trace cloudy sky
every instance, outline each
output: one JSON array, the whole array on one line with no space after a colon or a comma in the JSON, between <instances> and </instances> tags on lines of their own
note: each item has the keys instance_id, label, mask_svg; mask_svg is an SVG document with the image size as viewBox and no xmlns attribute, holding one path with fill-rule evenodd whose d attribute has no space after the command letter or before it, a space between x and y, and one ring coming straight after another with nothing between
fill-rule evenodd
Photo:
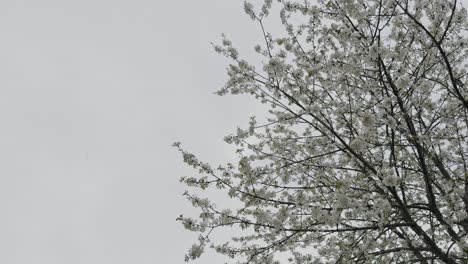
<instances>
[{"instance_id":1,"label":"cloudy sky","mask_svg":"<svg viewBox=\"0 0 468 264\"><path fill-rule=\"evenodd\" d=\"M222 141L223 136L248 121L248 117L260 111L253 101L243 97L219 97L211 94L225 82L226 59L214 53L209 42L217 42L222 32L227 33L238 47L249 55L259 38L259 30L243 13L243 1L221 0L182 1L140 0L17 0L0 2L0 264L73 264L182 263L185 252L196 236L186 231L174 219L181 213L194 213L180 194L185 190L177 178L193 173L181 163L181 158L171 145L174 141L182 141L184 146L208 161L222 162L233 158L230 150ZM210 254L197 263L220 263L220 257Z\"/></svg>"},{"instance_id":2,"label":"cloudy sky","mask_svg":"<svg viewBox=\"0 0 468 264\"><path fill-rule=\"evenodd\" d=\"M181 195L184 189L177 179L192 172L182 164L179 154L170 145L175 141L182 141L184 146L205 158L216 162L229 159L231 154L222 141L222 137L247 120L256 110L253 101L240 97L219 97L211 93L224 83L227 60L213 52L210 43L218 41L222 32L229 33L240 46L252 47L258 37L258 31L244 14L242 1L220 0L185 1L133 0L60 0L17 0L0 2L0 235L0 264L58 264L183 263L184 253L196 237L174 221L177 215L192 212ZM208 255L201 263L220 263L217 257Z\"/></svg>"}]
</instances>

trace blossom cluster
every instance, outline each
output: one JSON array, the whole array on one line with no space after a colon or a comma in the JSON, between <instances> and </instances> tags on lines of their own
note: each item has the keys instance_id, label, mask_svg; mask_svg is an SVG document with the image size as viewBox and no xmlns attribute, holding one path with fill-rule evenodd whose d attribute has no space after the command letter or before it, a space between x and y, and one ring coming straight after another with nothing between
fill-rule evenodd
<instances>
[{"instance_id":1,"label":"blossom cluster","mask_svg":"<svg viewBox=\"0 0 468 264\"><path fill-rule=\"evenodd\" d=\"M252 117L247 128L239 128L225 138L225 142L237 146L238 160L215 169L175 143L186 163L198 171L199 175L180 179L191 188L205 190L213 187L226 193L226 197L235 201L236 206L229 206L187 193L186 197L202 212L197 218L182 217L177 218L188 229L203 235L189 251L185 260L199 258L208 244L217 252L247 263L274 263L276 255L288 252L290 263L468 263L468 136L467 39L463 33L468 27L466 10L456 1L429 0L425 1L408 0L278 1L279 18L285 30L277 37L267 31L265 21L271 18L275 7L271 0L265 0L259 7L246 0L244 7L246 14L259 25L265 42L255 46L255 51L263 57L260 68L248 63L225 35L214 50L233 61L227 69L228 81L216 94L249 94L270 108L267 117ZM236 236L226 243L210 242L214 229L236 229Z\"/></svg>"}]
</instances>

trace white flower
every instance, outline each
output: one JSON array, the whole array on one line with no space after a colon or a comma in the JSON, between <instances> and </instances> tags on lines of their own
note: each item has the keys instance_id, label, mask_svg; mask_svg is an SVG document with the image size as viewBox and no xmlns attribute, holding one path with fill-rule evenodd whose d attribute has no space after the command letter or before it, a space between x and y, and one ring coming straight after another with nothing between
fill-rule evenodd
<instances>
[{"instance_id":1,"label":"white flower","mask_svg":"<svg viewBox=\"0 0 468 264\"><path fill-rule=\"evenodd\" d=\"M260 45L256 45L254 48L257 53L260 53L261 51L261 46Z\"/></svg>"},{"instance_id":2,"label":"white flower","mask_svg":"<svg viewBox=\"0 0 468 264\"><path fill-rule=\"evenodd\" d=\"M254 19L255 21L256 17L255 13L253 9L253 5L250 3L246 1L244 3L244 10L246 14L250 16L253 21Z\"/></svg>"},{"instance_id":3,"label":"white flower","mask_svg":"<svg viewBox=\"0 0 468 264\"><path fill-rule=\"evenodd\" d=\"M354 138L350 143L350 147L356 152L362 152L366 146L366 142L363 139L359 138Z\"/></svg>"},{"instance_id":4,"label":"white flower","mask_svg":"<svg viewBox=\"0 0 468 264\"><path fill-rule=\"evenodd\" d=\"M382 181L384 185L389 186L397 186L400 182L400 178L394 175L386 175L383 179Z\"/></svg>"},{"instance_id":5,"label":"white flower","mask_svg":"<svg viewBox=\"0 0 468 264\"><path fill-rule=\"evenodd\" d=\"M374 202L374 206L377 211L389 211L391 208L391 204L386 200L382 199L378 199Z\"/></svg>"},{"instance_id":6,"label":"white flower","mask_svg":"<svg viewBox=\"0 0 468 264\"><path fill-rule=\"evenodd\" d=\"M201 245L195 244L190 248L188 255L189 256L186 256L186 260L188 260L187 257L189 258L192 259L196 259L200 257L203 252L203 247Z\"/></svg>"},{"instance_id":7,"label":"white flower","mask_svg":"<svg viewBox=\"0 0 468 264\"><path fill-rule=\"evenodd\" d=\"M375 116L372 114L368 112L367 112L363 114L362 121L363 126L368 127L372 127L375 123Z\"/></svg>"},{"instance_id":8,"label":"white flower","mask_svg":"<svg viewBox=\"0 0 468 264\"><path fill-rule=\"evenodd\" d=\"M337 207L340 208L347 208L351 206L351 201L347 195L343 194L339 194L336 201L337 203Z\"/></svg>"},{"instance_id":9,"label":"white flower","mask_svg":"<svg viewBox=\"0 0 468 264\"><path fill-rule=\"evenodd\" d=\"M271 220L271 216L269 214L262 210L259 210L256 215L257 223L262 224L266 224L270 222Z\"/></svg>"}]
</instances>

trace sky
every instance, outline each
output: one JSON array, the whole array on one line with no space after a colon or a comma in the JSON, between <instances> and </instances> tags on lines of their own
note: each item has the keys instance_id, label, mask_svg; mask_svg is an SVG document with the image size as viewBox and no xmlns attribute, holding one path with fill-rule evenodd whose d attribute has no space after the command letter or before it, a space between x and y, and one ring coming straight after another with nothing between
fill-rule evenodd
<instances>
[{"instance_id":1,"label":"sky","mask_svg":"<svg viewBox=\"0 0 468 264\"><path fill-rule=\"evenodd\" d=\"M182 141L184 146L209 161L220 162L233 157L228 147L222 143L223 136L234 130L238 124L247 124L248 117L257 111L253 101L243 97L220 97L213 94L226 80L225 70L228 60L215 53L210 43L219 41L222 32L229 33L233 40L250 51L258 36L257 28L243 13L243 1L215 0L192 1L102 0L61 1L57 0L17 0L0 2L0 235L0 264L64 264L183 263L184 254L197 237L175 221L177 215L194 213L182 195L184 187L177 179L194 172L185 167L179 154L171 145L175 141ZM200 263L219 263L219 257L208 255Z\"/></svg>"},{"instance_id":2,"label":"sky","mask_svg":"<svg viewBox=\"0 0 468 264\"><path fill-rule=\"evenodd\" d=\"M243 12L243 1L221 0L182 1L118 0L17 0L0 2L0 264L64 264L183 263L185 253L197 236L185 230L175 220L178 215L195 213L181 195L185 189L178 177L195 174L183 164L180 156L171 144L177 140L201 158L214 164L230 160L234 157L230 148L221 139L240 125L247 125L248 117L262 111L254 100L244 97L220 97L213 94L226 80L225 69L229 61L215 53L210 43L219 41L224 31L247 57L252 56L253 46L261 40L259 28ZM223 260L219 256L210 253L195 263L214 264Z\"/></svg>"}]
</instances>

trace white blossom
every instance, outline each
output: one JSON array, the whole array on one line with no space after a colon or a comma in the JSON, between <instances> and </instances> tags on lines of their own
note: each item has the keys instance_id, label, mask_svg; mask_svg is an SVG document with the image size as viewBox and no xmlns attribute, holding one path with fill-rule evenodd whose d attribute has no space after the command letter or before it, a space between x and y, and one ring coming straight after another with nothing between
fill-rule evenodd
<instances>
[{"instance_id":1,"label":"white blossom","mask_svg":"<svg viewBox=\"0 0 468 264\"><path fill-rule=\"evenodd\" d=\"M188 252L186 261L200 257L209 241L217 252L244 263L275 263L276 253L288 254L291 264L320 263L464 263L468 261L468 248L465 240L468 229L468 175L466 162L468 155L468 96L467 83L468 39L463 32L468 26L466 11L455 1L430 0L426 1L407 0L279 1L264 0L256 13L251 2L244 2L244 10L259 28L261 42L254 47L259 61L248 62L225 35L214 50L230 60L226 84L218 91L218 95L249 94L269 109L265 115L250 118L247 127L239 127L223 139L234 148L236 161L215 168L183 149L178 141L173 145L182 155L184 161L199 174L180 178L189 189L183 194L200 213L192 217L177 217L186 229L200 234L200 240ZM267 26L276 10L280 10L278 20L285 29L275 33ZM217 242L223 239L216 230L235 235L226 241ZM203 191L209 198L198 196ZM222 200L223 196L234 201Z\"/></svg>"},{"instance_id":2,"label":"white blossom","mask_svg":"<svg viewBox=\"0 0 468 264\"><path fill-rule=\"evenodd\" d=\"M252 3L245 1L244 4L244 10L246 14L250 16L252 20L255 20L256 18L255 12Z\"/></svg>"}]
</instances>

